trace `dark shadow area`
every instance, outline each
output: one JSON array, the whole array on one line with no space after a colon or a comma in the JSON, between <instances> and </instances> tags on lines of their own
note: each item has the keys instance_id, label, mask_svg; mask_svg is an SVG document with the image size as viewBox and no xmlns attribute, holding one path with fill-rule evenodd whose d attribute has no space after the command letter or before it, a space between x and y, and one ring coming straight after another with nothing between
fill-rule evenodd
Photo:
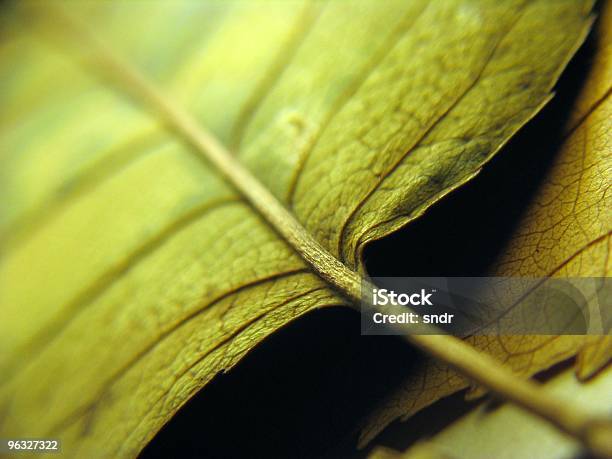
<instances>
[{"instance_id":1,"label":"dark shadow area","mask_svg":"<svg viewBox=\"0 0 612 459\"><path fill-rule=\"evenodd\" d=\"M156 436L140 455L141 459L164 458L365 458L368 451L355 451L359 426L379 401L417 364L421 356L398 339L380 336L360 336L359 314L347 309L335 308L314 312L272 335L229 372L218 376L189 402ZM434 206L422 218L395 234L368 247L365 253L368 272L374 276L481 276L503 251L506 243L546 174L562 140L560 134L593 56L594 45L591 37L575 57L557 86L558 96L501 151L475 179ZM417 440L434 434L469 410L475 402L465 402L461 393L439 402L403 423L395 422L382 433L376 442L403 451Z\"/></svg>"},{"instance_id":2,"label":"dark shadow area","mask_svg":"<svg viewBox=\"0 0 612 459\"><path fill-rule=\"evenodd\" d=\"M279 331L267 339L230 372L217 376L209 386L197 395L166 425L141 454L141 459L181 457L224 458L305 458L320 457L344 438L349 438L350 452L355 452L357 423L391 387L395 387L418 359L416 352L393 337L359 335L359 314L346 308L331 308L314 312Z\"/></svg>"},{"instance_id":3,"label":"dark shadow area","mask_svg":"<svg viewBox=\"0 0 612 459\"><path fill-rule=\"evenodd\" d=\"M379 435L376 440L376 446L384 446L397 451L405 451L416 442L420 440L425 440L439 432L456 420L468 412L480 402L478 401L468 401L464 400L465 390L445 398L424 410L419 412L404 422L396 421L392 424Z\"/></svg>"}]
</instances>

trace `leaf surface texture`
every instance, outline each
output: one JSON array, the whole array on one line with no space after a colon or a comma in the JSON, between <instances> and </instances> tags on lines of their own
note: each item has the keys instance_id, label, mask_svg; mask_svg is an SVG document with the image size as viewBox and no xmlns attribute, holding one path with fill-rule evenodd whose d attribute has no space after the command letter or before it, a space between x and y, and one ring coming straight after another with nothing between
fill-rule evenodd
<instances>
[{"instance_id":1,"label":"leaf surface texture","mask_svg":"<svg viewBox=\"0 0 612 459\"><path fill-rule=\"evenodd\" d=\"M0 270L0 370L5 377L0 388L0 431L4 435L53 435L62 437L65 451L82 458L102 449L106 457L134 456L182 404L220 372L228 370L267 335L312 309L345 303L210 166L195 158L183 139L166 129L158 119L78 61L78 40L64 48L61 28L52 22L33 28L24 27L35 6L8 18L0 53L4 100L0 118L0 171L2 255ZM552 85L589 30L591 1L534 2L457 0L445 2L364 1L346 2L162 2L136 3L66 3L62 7L100 33L111 48L127 58L220 138L330 252L352 268L364 272L361 256L364 245L405 225L446 194L473 177L494 153L550 99Z\"/></svg>"}]
</instances>

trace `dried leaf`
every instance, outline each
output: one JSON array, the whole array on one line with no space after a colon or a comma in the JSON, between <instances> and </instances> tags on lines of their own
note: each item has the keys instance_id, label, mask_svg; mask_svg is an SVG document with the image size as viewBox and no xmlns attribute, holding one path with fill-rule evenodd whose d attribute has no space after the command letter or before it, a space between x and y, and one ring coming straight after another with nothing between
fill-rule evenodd
<instances>
[{"instance_id":1,"label":"dried leaf","mask_svg":"<svg viewBox=\"0 0 612 459\"><path fill-rule=\"evenodd\" d=\"M27 26L32 8L10 20L10 33L0 49L0 71L5 82L0 136L2 145L0 190L5 201L0 219L4 252L0 266L1 346L0 431L3 436L59 435L69 456L134 456L177 409L221 371L229 369L268 334L314 308L345 303L211 167L193 157L188 145L97 74L83 68L50 37L63 41L64 28L50 20L42 35ZM408 223L437 200L475 175L504 142L546 103L555 80L588 31L591 1L535 2L455 1L444 2L256 3L231 2L65 3L69 13L86 21L191 112L223 141L235 146L242 161L286 205L327 250L353 268L363 270L361 255L364 245Z\"/></svg>"}]
</instances>

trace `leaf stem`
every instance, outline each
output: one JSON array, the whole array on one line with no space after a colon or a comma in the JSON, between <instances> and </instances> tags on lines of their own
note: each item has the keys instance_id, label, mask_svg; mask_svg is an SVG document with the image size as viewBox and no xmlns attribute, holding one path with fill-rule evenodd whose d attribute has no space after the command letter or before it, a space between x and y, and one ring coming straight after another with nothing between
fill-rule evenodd
<instances>
[{"instance_id":1,"label":"leaf stem","mask_svg":"<svg viewBox=\"0 0 612 459\"><path fill-rule=\"evenodd\" d=\"M129 62L122 60L84 25L57 8L46 7L61 23L63 32L72 44L83 48L82 57L117 83L119 88L153 110L172 129L193 147L192 152L213 165L287 243L311 266L313 270L350 301L351 305L358 310L362 301L372 295L362 295L362 288L369 288L369 283L356 272L349 269L315 240L287 209L227 150L215 136L200 125L193 116L176 104ZM402 335L404 339L421 350L447 364L466 377L485 387L496 395L515 404L546 421L561 431L579 440L597 457L612 458L612 422L608 419L595 417L576 406L548 394L539 383L518 376L493 358L461 340L449 335L428 334L424 335ZM374 304L368 304L372 309L379 309Z\"/></svg>"}]
</instances>

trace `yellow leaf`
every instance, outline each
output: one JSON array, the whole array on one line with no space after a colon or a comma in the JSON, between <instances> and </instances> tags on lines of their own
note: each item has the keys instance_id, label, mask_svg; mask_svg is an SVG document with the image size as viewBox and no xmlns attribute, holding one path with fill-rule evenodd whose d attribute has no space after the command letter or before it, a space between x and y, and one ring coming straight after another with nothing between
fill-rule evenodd
<instances>
[{"instance_id":1,"label":"yellow leaf","mask_svg":"<svg viewBox=\"0 0 612 459\"><path fill-rule=\"evenodd\" d=\"M180 407L220 371L228 370L267 335L312 309L346 303L306 262L309 252L286 241L208 164L193 156L193 145L108 82L114 77L97 69L98 52L40 2L16 7L0 49L4 99L0 131L2 261L0 268L0 372L0 433L4 436L56 436L62 439L64 453L78 457L127 457L134 456ZM210 2L66 3L63 7L102 36L107 48L118 50L219 137L236 148L239 158L297 218L333 256L360 271L363 247L421 215L427 207L475 175L508 138L547 102L557 77L588 31L591 1L529 2L459 1L442 2Z\"/></svg>"}]
</instances>

